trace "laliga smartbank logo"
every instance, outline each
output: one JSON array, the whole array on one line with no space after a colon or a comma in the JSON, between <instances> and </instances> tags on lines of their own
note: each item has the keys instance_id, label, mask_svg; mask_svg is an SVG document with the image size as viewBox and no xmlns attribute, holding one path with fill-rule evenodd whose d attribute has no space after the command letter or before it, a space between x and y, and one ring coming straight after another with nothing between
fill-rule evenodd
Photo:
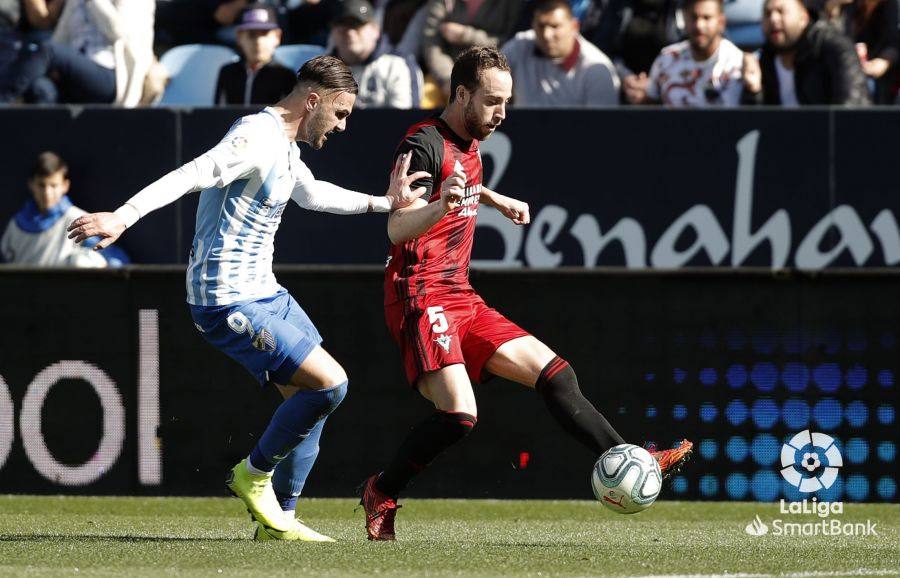
<instances>
[{"instance_id":1,"label":"laliga smartbank logo","mask_svg":"<svg viewBox=\"0 0 900 578\"><path fill-rule=\"evenodd\" d=\"M799 492L807 494L830 488L836 482L839 471L843 466L843 458L832 437L821 433L804 430L791 438L781 449L781 475L788 483L797 488ZM864 523L844 523L838 518L831 517L843 515L843 502L819 502L815 496L808 500L788 502L780 500L779 514L804 515L814 514L820 519L814 522L793 522L778 518L767 524L758 515L744 527L746 534L757 537L769 534L776 536L878 536L876 523L868 520Z\"/></svg>"},{"instance_id":2,"label":"laliga smartbank logo","mask_svg":"<svg viewBox=\"0 0 900 578\"><path fill-rule=\"evenodd\" d=\"M843 466L842 456L831 437L825 434L805 430L796 435L788 442L783 445L781 451L781 474L784 479L803 493L810 493L829 488L836 482L839 469Z\"/></svg>"}]
</instances>

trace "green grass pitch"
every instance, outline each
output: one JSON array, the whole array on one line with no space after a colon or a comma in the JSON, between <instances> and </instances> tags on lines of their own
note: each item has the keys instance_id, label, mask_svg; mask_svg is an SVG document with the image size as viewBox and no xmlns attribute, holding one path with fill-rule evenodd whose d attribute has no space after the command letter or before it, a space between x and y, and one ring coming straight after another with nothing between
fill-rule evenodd
<instances>
[{"instance_id":1,"label":"green grass pitch","mask_svg":"<svg viewBox=\"0 0 900 578\"><path fill-rule=\"evenodd\" d=\"M900 576L900 505L845 505L842 522L876 522L879 536L857 537L748 535L743 528L758 514L763 521L781 517L778 504L681 502L662 501L638 515L622 516L607 512L596 502L562 501L406 500L398 516L398 543L369 543L365 538L362 513L351 499L301 500L301 515L309 525L339 540L334 544L252 542L252 526L237 499L220 498L123 498L0 496L0 576L83 576L98 575L157 576L284 575L349 576L353 575L574 576L731 575L735 577L791 576L798 578L841 576ZM791 521L816 521L815 515L791 517Z\"/></svg>"}]
</instances>

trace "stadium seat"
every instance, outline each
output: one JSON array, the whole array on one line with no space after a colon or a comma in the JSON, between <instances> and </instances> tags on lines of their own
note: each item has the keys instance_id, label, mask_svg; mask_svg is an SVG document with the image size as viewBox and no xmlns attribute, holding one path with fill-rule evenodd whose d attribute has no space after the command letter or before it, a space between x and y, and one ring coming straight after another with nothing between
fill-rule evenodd
<instances>
[{"instance_id":1,"label":"stadium seat","mask_svg":"<svg viewBox=\"0 0 900 578\"><path fill-rule=\"evenodd\" d=\"M761 20L764 0L726 0L724 5L727 24L726 36L737 45L744 49L757 49L763 44L764 40L761 28Z\"/></svg>"},{"instance_id":2,"label":"stadium seat","mask_svg":"<svg viewBox=\"0 0 900 578\"><path fill-rule=\"evenodd\" d=\"M759 23L747 23L732 25L729 23L726 30L726 37L739 47L745 50L754 50L760 48L764 42L764 37Z\"/></svg>"},{"instance_id":3,"label":"stadium seat","mask_svg":"<svg viewBox=\"0 0 900 578\"><path fill-rule=\"evenodd\" d=\"M159 104L163 106L170 105L197 106L209 106L213 104L214 93L219 71L222 66L238 60L237 54L229 48L221 46L211 45L192 44L174 47L166 52L160 60L169 72L170 78L164 94Z\"/></svg>"},{"instance_id":4,"label":"stadium seat","mask_svg":"<svg viewBox=\"0 0 900 578\"><path fill-rule=\"evenodd\" d=\"M325 50L323 46L315 45L298 44L296 45L282 45L277 48L275 54L275 59L282 64L296 72L305 63L312 58L323 54Z\"/></svg>"}]
</instances>

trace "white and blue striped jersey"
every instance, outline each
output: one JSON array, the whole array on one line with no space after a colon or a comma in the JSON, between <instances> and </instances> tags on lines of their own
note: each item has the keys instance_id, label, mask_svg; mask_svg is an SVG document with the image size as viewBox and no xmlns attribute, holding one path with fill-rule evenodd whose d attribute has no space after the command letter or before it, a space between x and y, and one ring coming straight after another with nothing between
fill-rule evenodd
<instances>
[{"instance_id":1,"label":"white and blue striped jersey","mask_svg":"<svg viewBox=\"0 0 900 578\"><path fill-rule=\"evenodd\" d=\"M315 182L312 173L301 159L299 147L286 136L281 118L269 107L259 113L241 118L231 128L219 144L206 154L214 163L215 184L201 192L197 212L196 227L186 279L187 300L191 305L216 306L273 296L280 289L272 270L274 237L281 220L282 213L295 187Z\"/></svg>"}]
</instances>

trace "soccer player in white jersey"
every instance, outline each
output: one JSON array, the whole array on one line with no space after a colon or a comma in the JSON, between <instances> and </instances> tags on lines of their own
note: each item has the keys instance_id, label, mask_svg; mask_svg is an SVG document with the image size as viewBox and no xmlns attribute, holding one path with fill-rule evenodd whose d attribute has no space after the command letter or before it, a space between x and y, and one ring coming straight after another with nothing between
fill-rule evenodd
<instances>
[{"instance_id":1,"label":"soccer player in white jersey","mask_svg":"<svg viewBox=\"0 0 900 578\"><path fill-rule=\"evenodd\" d=\"M319 439L325 419L345 397L348 379L342 367L322 348L319 332L297 303L276 281L272 272L273 239L284 209L290 198L306 209L342 214L384 212L407 206L424 193L424 188L411 189L409 184L430 174L421 171L407 176L410 160L408 154L398 160L385 197L373 197L316 180L302 160L296 140L321 149L331 133L344 131L359 90L350 70L337 58L322 55L307 62L299 71L297 86L285 99L259 113L239 119L216 147L148 186L114 212L84 215L72 223L69 236L79 242L98 236L97 249L108 246L141 217L193 191L202 190L197 213L196 230L187 271L187 298L195 324L206 340L243 365L263 384L274 383L285 399L248 458L236 465L225 480L230 490L243 500L257 524L255 538L315 541L334 541L300 523L293 515L297 499L318 452Z\"/></svg>"}]
</instances>

